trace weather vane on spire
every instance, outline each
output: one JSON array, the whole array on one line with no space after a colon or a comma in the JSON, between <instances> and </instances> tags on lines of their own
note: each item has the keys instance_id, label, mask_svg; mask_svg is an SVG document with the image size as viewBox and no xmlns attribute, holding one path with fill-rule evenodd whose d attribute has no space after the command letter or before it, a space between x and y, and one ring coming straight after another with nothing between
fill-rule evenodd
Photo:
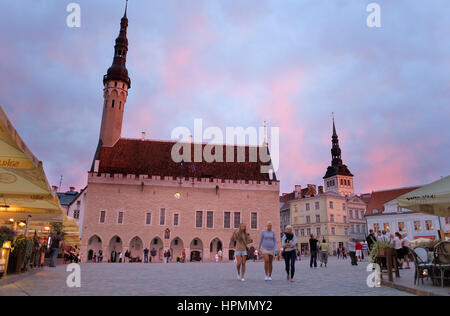
<instances>
[{"instance_id":1,"label":"weather vane on spire","mask_svg":"<svg viewBox=\"0 0 450 316\"><path fill-rule=\"evenodd\" d=\"M332 119L334 123L334 112L332 112Z\"/></svg>"}]
</instances>

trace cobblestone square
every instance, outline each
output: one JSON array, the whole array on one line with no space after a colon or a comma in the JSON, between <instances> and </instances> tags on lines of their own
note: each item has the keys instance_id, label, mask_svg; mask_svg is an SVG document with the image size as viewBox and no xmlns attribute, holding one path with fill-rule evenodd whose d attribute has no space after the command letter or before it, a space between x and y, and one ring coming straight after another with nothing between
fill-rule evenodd
<instances>
[{"instance_id":1,"label":"cobblestone square","mask_svg":"<svg viewBox=\"0 0 450 316\"><path fill-rule=\"evenodd\" d=\"M237 281L234 263L191 263L179 264L175 263L165 264L161 263L153 264L134 263L130 264L81 264L81 288L67 288L66 279L69 274L66 270L66 266L59 266L53 269L46 267L41 271L23 278L13 283L3 285L0 282L0 296L15 295L65 295L70 296L89 295L115 295L136 296L147 295L151 296L160 295L189 296L280 296L312 295L317 296L344 295L369 295L396 296L409 294L388 287L370 288L365 284L368 274L366 270L367 262L360 263L357 267L352 267L349 260L338 260L331 257L327 268L310 269L307 259L296 263L296 283L290 283L285 278L284 261L274 261L273 281L264 281L263 262L247 262L246 282Z\"/></svg>"}]
</instances>

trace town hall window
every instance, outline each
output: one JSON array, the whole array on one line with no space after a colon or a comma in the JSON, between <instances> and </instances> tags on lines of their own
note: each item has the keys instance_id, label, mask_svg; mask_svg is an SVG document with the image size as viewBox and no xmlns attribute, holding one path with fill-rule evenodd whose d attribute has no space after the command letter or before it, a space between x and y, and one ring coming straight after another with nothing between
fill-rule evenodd
<instances>
[{"instance_id":1,"label":"town hall window","mask_svg":"<svg viewBox=\"0 0 450 316\"><path fill-rule=\"evenodd\" d=\"M252 212L251 215L251 229L257 229L258 224L257 226L258 219L257 214L256 212Z\"/></svg>"},{"instance_id":2,"label":"town hall window","mask_svg":"<svg viewBox=\"0 0 450 316\"><path fill-rule=\"evenodd\" d=\"M315 202L315 208L317 211L320 207L320 204L317 200L317 202Z\"/></svg>"},{"instance_id":3,"label":"town hall window","mask_svg":"<svg viewBox=\"0 0 450 316\"><path fill-rule=\"evenodd\" d=\"M119 212L118 215L118 224L123 224L123 212Z\"/></svg>"},{"instance_id":4,"label":"town hall window","mask_svg":"<svg viewBox=\"0 0 450 316\"><path fill-rule=\"evenodd\" d=\"M146 213L146 225L151 225L151 213Z\"/></svg>"},{"instance_id":5,"label":"town hall window","mask_svg":"<svg viewBox=\"0 0 450 316\"><path fill-rule=\"evenodd\" d=\"M177 213L175 213L173 219L173 226L179 226L179 214Z\"/></svg>"},{"instance_id":6,"label":"town hall window","mask_svg":"<svg viewBox=\"0 0 450 316\"><path fill-rule=\"evenodd\" d=\"M213 228L214 219L214 215L213 211L207 211L207 216L206 216L207 221L206 225L207 223L207 228Z\"/></svg>"},{"instance_id":7,"label":"town hall window","mask_svg":"<svg viewBox=\"0 0 450 316\"><path fill-rule=\"evenodd\" d=\"M105 211L101 211L100 214L100 223L105 223L106 212Z\"/></svg>"},{"instance_id":8,"label":"town hall window","mask_svg":"<svg viewBox=\"0 0 450 316\"><path fill-rule=\"evenodd\" d=\"M165 208L161 208L160 211L160 225L163 225L161 226L165 225Z\"/></svg>"},{"instance_id":9,"label":"town hall window","mask_svg":"<svg viewBox=\"0 0 450 316\"><path fill-rule=\"evenodd\" d=\"M201 211L197 211L196 214L196 228L202 228L203 226L203 212Z\"/></svg>"},{"instance_id":10,"label":"town hall window","mask_svg":"<svg viewBox=\"0 0 450 316\"><path fill-rule=\"evenodd\" d=\"M333 201L329 201L329 208L332 209L333 209L334 205L333 206Z\"/></svg>"},{"instance_id":11,"label":"town hall window","mask_svg":"<svg viewBox=\"0 0 450 316\"><path fill-rule=\"evenodd\" d=\"M231 228L231 212L225 212L224 215L224 228Z\"/></svg>"},{"instance_id":12,"label":"town hall window","mask_svg":"<svg viewBox=\"0 0 450 316\"><path fill-rule=\"evenodd\" d=\"M235 212L234 215L234 228L236 228L236 229L240 227L241 220L241 216L240 212Z\"/></svg>"}]
</instances>

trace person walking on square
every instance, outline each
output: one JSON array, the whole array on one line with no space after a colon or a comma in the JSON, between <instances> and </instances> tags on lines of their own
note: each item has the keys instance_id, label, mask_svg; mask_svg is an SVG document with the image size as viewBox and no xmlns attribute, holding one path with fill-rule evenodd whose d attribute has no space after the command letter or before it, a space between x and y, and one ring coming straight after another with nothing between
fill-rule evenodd
<instances>
[{"instance_id":1,"label":"person walking on square","mask_svg":"<svg viewBox=\"0 0 450 316\"><path fill-rule=\"evenodd\" d=\"M310 262L310 268L313 268L313 264L315 269L316 267L317 269L317 264L318 246L318 241L314 236L312 233L310 236L309 242L310 250L310 257L311 255Z\"/></svg>"},{"instance_id":2,"label":"person walking on square","mask_svg":"<svg viewBox=\"0 0 450 316\"><path fill-rule=\"evenodd\" d=\"M351 260L351 265L357 266L356 249L356 244L354 239L352 238L350 238L348 242L347 246Z\"/></svg>"},{"instance_id":3,"label":"person walking on square","mask_svg":"<svg viewBox=\"0 0 450 316\"><path fill-rule=\"evenodd\" d=\"M170 262L171 254L170 250L167 250L166 256L167 260L167 264L168 263Z\"/></svg>"},{"instance_id":4,"label":"person walking on square","mask_svg":"<svg viewBox=\"0 0 450 316\"><path fill-rule=\"evenodd\" d=\"M150 252L151 257L150 258L150 263L152 262L152 258L154 261L154 258L157 254L157 252L155 248L153 247ZM183 251L185 251L184 249Z\"/></svg>"},{"instance_id":5,"label":"person walking on square","mask_svg":"<svg viewBox=\"0 0 450 316\"><path fill-rule=\"evenodd\" d=\"M288 225L284 234L282 238L282 244L284 249L283 251L283 255L285 262L285 267L287 275L287 280L293 282L294 282L295 269L296 257L296 235L292 232L293 230L292 226Z\"/></svg>"},{"instance_id":6,"label":"person walking on square","mask_svg":"<svg viewBox=\"0 0 450 316\"><path fill-rule=\"evenodd\" d=\"M402 245L403 249L404 261L406 262L407 266L405 269L410 269L409 252L410 252L409 248L410 246L410 242L408 238L407 239L407 234L403 234L402 237Z\"/></svg>"},{"instance_id":7,"label":"person walking on square","mask_svg":"<svg viewBox=\"0 0 450 316\"><path fill-rule=\"evenodd\" d=\"M61 247L62 241L61 232L57 232L57 234L52 238L51 243L51 248L50 246L51 251L51 255L49 267L56 267L55 262L59 253Z\"/></svg>"},{"instance_id":8,"label":"person walking on square","mask_svg":"<svg viewBox=\"0 0 450 316\"><path fill-rule=\"evenodd\" d=\"M239 280L245 281L246 262L248 251L247 245L253 242L246 230L246 223L240 223L239 230L235 231L231 237L230 242L236 242L235 255L236 261L237 275Z\"/></svg>"},{"instance_id":9,"label":"person walking on square","mask_svg":"<svg viewBox=\"0 0 450 316\"><path fill-rule=\"evenodd\" d=\"M321 268L323 264L326 268L327 267L328 257L328 252L329 250L328 245L326 242L325 237L320 244L320 266Z\"/></svg>"},{"instance_id":10,"label":"person walking on square","mask_svg":"<svg viewBox=\"0 0 450 316\"><path fill-rule=\"evenodd\" d=\"M274 257L277 250L277 242L276 235L274 231L272 231L272 223L268 222L265 230L261 232L260 240L258 248L258 253L262 254L264 259L265 281L272 281L273 261Z\"/></svg>"},{"instance_id":11,"label":"person walking on square","mask_svg":"<svg viewBox=\"0 0 450 316\"><path fill-rule=\"evenodd\" d=\"M402 269L403 267L403 261L404 257L403 246L402 237L400 233L396 231L395 236L393 239L394 246L397 256L397 258L399 269Z\"/></svg>"},{"instance_id":12,"label":"person walking on square","mask_svg":"<svg viewBox=\"0 0 450 316\"><path fill-rule=\"evenodd\" d=\"M358 261L362 261L362 244L360 242L356 242L355 246L356 252L356 256Z\"/></svg>"},{"instance_id":13,"label":"person walking on square","mask_svg":"<svg viewBox=\"0 0 450 316\"><path fill-rule=\"evenodd\" d=\"M372 228L369 232L369 234L366 239L367 244L369 251L369 253L372 249L373 245L377 240L377 239L374 233L373 229Z\"/></svg>"},{"instance_id":14,"label":"person walking on square","mask_svg":"<svg viewBox=\"0 0 450 316\"><path fill-rule=\"evenodd\" d=\"M148 259L149 255L148 257L149 253L149 249L147 248L145 248L144 251L144 263L148 263Z\"/></svg>"}]
</instances>

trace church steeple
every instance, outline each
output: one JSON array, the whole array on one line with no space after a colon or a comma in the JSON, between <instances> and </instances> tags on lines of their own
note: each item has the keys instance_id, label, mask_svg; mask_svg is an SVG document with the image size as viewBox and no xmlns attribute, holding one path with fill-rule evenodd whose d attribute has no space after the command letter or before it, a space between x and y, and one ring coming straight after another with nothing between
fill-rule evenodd
<instances>
[{"instance_id":1,"label":"church steeple","mask_svg":"<svg viewBox=\"0 0 450 316\"><path fill-rule=\"evenodd\" d=\"M327 169L325 176L323 177L325 184L326 191L333 191L338 193L342 195L353 195L353 176L346 165L343 162L341 156L341 150L335 124L334 115L333 113L332 120L333 129L332 140L331 157L332 155L331 165Z\"/></svg>"}]
</instances>

